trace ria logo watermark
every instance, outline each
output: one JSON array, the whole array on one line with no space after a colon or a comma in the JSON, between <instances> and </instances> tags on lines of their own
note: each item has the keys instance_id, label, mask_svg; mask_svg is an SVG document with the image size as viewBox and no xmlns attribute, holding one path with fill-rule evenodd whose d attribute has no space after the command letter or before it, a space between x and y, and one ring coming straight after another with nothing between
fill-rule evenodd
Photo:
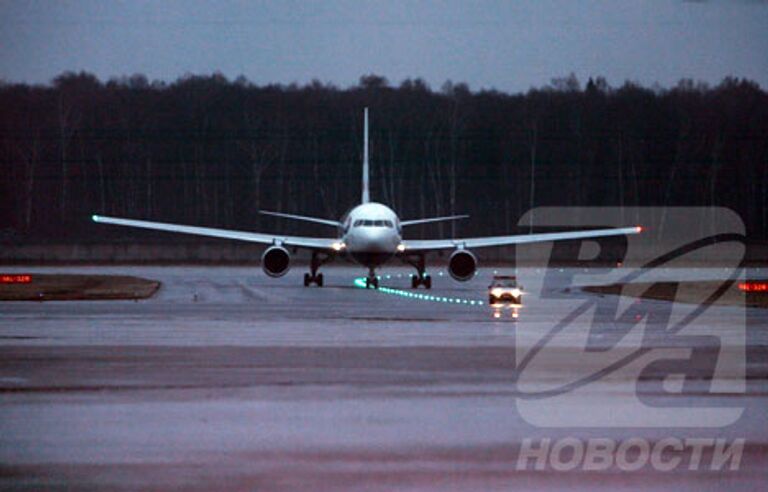
<instances>
[{"instance_id":1,"label":"ria logo watermark","mask_svg":"<svg viewBox=\"0 0 768 492\"><path fill-rule=\"evenodd\" d=\"M573 228L643 225L642 235L554 244L551 251L518 248L518 266L531 265L531 255L538 255L539 272L534 268L519 268L518 275L528 291L539 293L526 303L526 324L516 331L516 403L519 414L531 425L547 428L720 428L734 423L744 411L740 399L727 397L744 393L746 323L744 307L712 308L725 300L743 279L744 225L736 214L724 208L537 208L522 218L520 224L540 227ZM587 293L581 286L607 284L623 294L634 288L633 296Z\"/></svg>"}]
</instances>

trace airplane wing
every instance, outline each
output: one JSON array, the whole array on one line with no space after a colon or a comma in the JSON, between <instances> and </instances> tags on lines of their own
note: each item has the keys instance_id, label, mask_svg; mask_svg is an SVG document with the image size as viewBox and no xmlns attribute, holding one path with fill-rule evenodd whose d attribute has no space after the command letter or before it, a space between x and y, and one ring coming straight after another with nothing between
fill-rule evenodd
<instances>
[{"instance_id":1,"label":"airplane wing","mask_svg":"<svg viewBox=\"0 0 768 492\"><path fill-rule=\"evenodd\" d=\"M456 239L414 240L404 240L404 252L423 252L459 248L478 248L509 245L562 240L590 238L634 234L642 232L642 226L632 227L564 232L529 234Z\"/></svg>"},{"instance_id":2,"label":"airplane wing","mask_svg":"<svg viewBox=\"0 0 768 492\"><path fill-rule=\"evenodd\" d=\"M437 217L431 218L427 218L408 220L401 220L400 224L404 227L407 226L438 222L447 221L457 220L467 218L470 216L468 215L454 215L452 216Z\"/></svg>"},{"instance_id":3,"label":"airplane wing","mask_svg":"<svg viewBox=\"0 0 768 492\"><path fill-rule=\"evenodd\" d=\"M259 210L260 214L303 221L317 223L337 227L341 227L344 225L338 221L306 216L283 213L264 210Z\"/></svg>"},{"instance_id":4,"label":"airplane wing","mask_svg":"<svg viewBox=\"0 0 768 492\"><path fill-rule=\"evenodd\" d=\"M322 238L276 235L202 227L190 226L175 224L118 218L96 215L92 215L93 222L108 224L196 235L244 241L270 245L274 244L289 247L296 247L319 250L335 250L334 245L339 243L337 238Z\"/></svg>"}]
</instances>

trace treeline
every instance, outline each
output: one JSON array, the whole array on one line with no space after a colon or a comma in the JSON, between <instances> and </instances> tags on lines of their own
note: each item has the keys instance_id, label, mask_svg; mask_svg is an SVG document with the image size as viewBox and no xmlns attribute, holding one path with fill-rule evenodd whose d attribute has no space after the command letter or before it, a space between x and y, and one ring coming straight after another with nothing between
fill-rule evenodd
<instances>
[{"instance_id":1,"label":"treeline","mask_svg":"<svg viewBox=\"0 0 768 492\"><path fill-rule=\"evenodd\" d=\"M766 238L768 217L768 94L751 81L729 78L714 88L684 80L672 89L646 88L629 82L615 89L599 78L582 85L572 75L523 94L471 90L465 85L448 82L436 91L417 78L392 87L383 76L365 76L356 87L341 89L315 82L305 86L254 85L242 78L230 82L221 75L185 77L171 84L152 83L140 75L104 83L88 73L64 73L47 86L0 84L0 184L2 188L2 239L28 241L170 236L95 225L88 221L92 213L212 226L288 233L307 232L306 226L256 214L261 209L337 218L360 200L363 106L371 107L372 198L390 205L404 218L469 213L474 220L433 226L432 234L489 234L513 231L521 215L534 206L728 206L739 213L754 238ZM331 233L319 225L312 233Z\"/></svg>"}]
</instances>

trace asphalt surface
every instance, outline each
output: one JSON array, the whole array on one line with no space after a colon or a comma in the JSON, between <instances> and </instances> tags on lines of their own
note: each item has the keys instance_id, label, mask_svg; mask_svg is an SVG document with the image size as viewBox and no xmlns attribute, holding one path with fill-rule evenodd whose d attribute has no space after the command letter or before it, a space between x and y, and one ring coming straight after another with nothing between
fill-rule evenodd
<instances>
[{"instance_id":1,"label":"asphalt surface","mask_svg":"<svg viewBox=\"0 0 768 492\"><path fill-rule=\"evenodd\" d=\"M538 407L519 403L530 389L552 389L575 379L585 366L600 365L606 358L584 359L583 339L595 323L588 317L568 318L579 306L600 296L581 292L576 285L618 281L622 271L590 278L590 271L554 270L547 273L533 268L517 272L527 293L517 322L503 312L498 320L484 301L492 269L482 269L474 281L458 283L434 270L433 300L359 289L352 285L361 268L325 268L325 288L301 287L302 267L279 279L270 279L255 267L97 267L13 268L3 271L128 274L159 280L164 284L154 298L144 301L0 302L0 489L311 490L510 490L515 489L624 490L765 490L768 481L767 310L712 305L692 322L705 335L682 345L707 355L744 350L747 362L718 365L725 382L713 396L708 389L705 364L695 361L686 366L692 382L680 396L659 395L658 368L643 372L631 386L660 405L692 409L666 427L648 411L613 404L626 401L627 375L619 371L573 390L570 399L553 400ZM745 438L744 454L737 470L691 470L685 465L664 473L649 466L630 472L613 467L603 471L516 468L523 440L564 437L660 440L666 438ZM661 327L668 302L646 301L651 322L631 328L630 318L612 324L592 339L593 352L610 349L617 333L627 327L629 351L634 343L661 350L677 347ZM643 279L716 279L730 274L722 269L658 270ZM526 351L564 320L571 320L523 372L517 368ZM383 269L382 285L407 288L409 269ZM735 417L696 414L699 407L736 407Z\"/></svg>"}]
</instances>

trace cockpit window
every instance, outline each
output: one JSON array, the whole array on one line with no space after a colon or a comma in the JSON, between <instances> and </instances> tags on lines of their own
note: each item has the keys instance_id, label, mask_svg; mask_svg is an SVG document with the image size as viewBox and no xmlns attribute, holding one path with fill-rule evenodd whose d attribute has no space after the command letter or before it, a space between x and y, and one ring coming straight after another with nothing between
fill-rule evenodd
<instances>
[{"instance_id":1,"label":"cockpit window","mask_svg":"<svg viewBox=\"0 0 768 492\"><path fill-rule=\"evenodd\" d=\"M388 220L369 220L359 219L354 222L353 226L356 227L364 226L365 227L382 227L393 228L394 226L392 221Z\"/></svg>"}]
</instances>

